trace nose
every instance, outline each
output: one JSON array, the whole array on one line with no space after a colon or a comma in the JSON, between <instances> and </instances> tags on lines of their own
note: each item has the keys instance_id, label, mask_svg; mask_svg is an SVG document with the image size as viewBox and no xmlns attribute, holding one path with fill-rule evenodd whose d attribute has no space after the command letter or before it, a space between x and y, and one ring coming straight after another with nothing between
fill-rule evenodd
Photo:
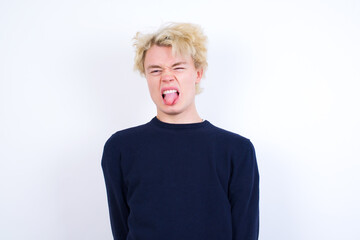
<instances>
[{"instance_id":1,"label":"nose","mask_svg":"<svg viewBox=\"0 0 360 240\"><path fill-rule=\"evenodd\" d=\"M164 81L170 81L174 80L174 75L171 70L167 69L164 69L161 76L161 80Z\"/></svg>"}]
</instances>

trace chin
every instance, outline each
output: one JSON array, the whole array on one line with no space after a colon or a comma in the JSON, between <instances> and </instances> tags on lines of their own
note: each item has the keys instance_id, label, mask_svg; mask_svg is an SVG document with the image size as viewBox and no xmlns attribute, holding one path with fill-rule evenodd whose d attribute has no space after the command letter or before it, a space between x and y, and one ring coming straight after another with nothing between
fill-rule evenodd
<instances>
[{"instance_id":1,"label":"chin","mask_svg":"<svg viewBox=\"0 0 360 240\"><path fill-rule=\"evenodd\" d=\"M177 107L179 106L167 106L163 107L159 107L158 110L164 113L169 115L173 115L180 114L182 111Z\"/></svg>"}]
</instances>

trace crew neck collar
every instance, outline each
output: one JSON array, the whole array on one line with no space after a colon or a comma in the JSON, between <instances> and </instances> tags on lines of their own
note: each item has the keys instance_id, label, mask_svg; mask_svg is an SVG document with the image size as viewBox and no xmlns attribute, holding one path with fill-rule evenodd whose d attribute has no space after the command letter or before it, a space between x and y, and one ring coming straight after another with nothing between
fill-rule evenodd
<instances>
[{"instance_id":1,"label":"crew neck collar","mask_svg":"<svg viewBox=\"0 0 360 240\"><path fill-rule=\"evenodd\" d=\"M155 118L154 116L150 122L150 123L162 128L175 129L182 129L186 128L189 129L189 128L193 129L198 128L202 128L210 124L211 123L207 120L201 121L203 122L191 123L169 123L161 121L155 116Z\"/></svg>"}]
</instances>

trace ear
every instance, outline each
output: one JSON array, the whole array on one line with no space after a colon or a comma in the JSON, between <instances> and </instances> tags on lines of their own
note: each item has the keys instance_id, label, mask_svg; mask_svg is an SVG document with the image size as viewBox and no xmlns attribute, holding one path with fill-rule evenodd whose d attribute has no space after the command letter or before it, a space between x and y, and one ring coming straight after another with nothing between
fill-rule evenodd
<instances>
[{"instance_id":1,"label":"ear","mask_svg":"<svg viewBox=\"0 0 360 240\"><path fill-rule=\"evenodd\" d=\"M197 73L196 79L196 83L199 83L202 78L203 74L203 68L199 68L198 70L197 68L197 72L196 75Z\"/></svg>"}]
</instances>

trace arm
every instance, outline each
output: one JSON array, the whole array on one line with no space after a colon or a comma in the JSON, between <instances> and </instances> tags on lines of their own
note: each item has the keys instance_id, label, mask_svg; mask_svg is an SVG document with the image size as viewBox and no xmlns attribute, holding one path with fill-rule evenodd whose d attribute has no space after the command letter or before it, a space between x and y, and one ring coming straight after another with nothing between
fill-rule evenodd
<instances>
[{"instance_id":1,"label":"arm","mask_svg":"<svg viewBox=\"0 0 360 240\"><path fill-rule=\"evenodd\" d=\"M116 149L116 144L110 139L106 143L104 147L102 159L101 163L105 181L106 186L109 211L111 226L114 240L125 240L127 235L128 231L127 219L129 214L129 210L128 206L126 202L126 189L121 171L120 160L120 151Z\"/></svg>"},{"instance_id":2,"label":"arm","mask_svg":"<svg viewBox=\"0 0 360 240\"><path fill-rule=\"evenodd\" d=\"M259 176L256 158L255 154L255 150L250 140L248 146L244 148L241 154L235 155L232 160L232 168L229 186L229 199L231 206L233 240L257 240L259 232Z\"/></svg>"}]
</instances>

